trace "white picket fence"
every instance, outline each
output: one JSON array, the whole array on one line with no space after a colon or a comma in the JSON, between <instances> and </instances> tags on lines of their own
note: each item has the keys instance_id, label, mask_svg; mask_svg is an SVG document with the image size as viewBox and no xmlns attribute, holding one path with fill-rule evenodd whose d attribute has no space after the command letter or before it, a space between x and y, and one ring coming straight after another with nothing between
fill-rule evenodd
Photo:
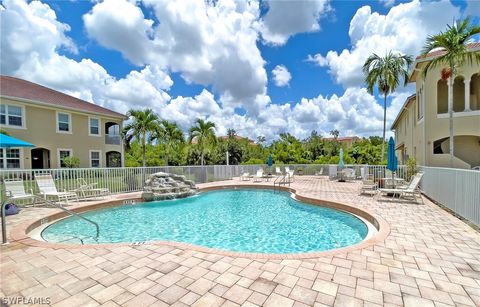
<instances>
[{"instance_id":1,"label":"white picket fence","mask_svg":"<svg viewBox=\"0 0 480 307\"><path fill-rule=\"evenodd\" d=\"M424 174L421 184L421 188L424 194L435 201L451 210L457 214L479 226L480 226L480 171L447 168L429 167L421 167Z\"/></svg>"}]
</instances>

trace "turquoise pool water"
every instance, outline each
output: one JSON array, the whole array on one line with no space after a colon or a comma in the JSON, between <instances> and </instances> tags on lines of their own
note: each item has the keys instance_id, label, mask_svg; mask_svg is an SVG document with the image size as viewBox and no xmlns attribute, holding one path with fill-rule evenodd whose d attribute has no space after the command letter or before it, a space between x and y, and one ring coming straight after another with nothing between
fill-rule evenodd
<instances>
[{"instance_id":1,"label":"turquoise pool water","mask_svg":"<svg viewBox=\"0 0 480 307\"><path fill-rule=\"evenodd\" d=\"M363 221L348 213L328 208L302 203L290 197L290 193L267 190L247 189L208 191L190 198L122 206L88 212L82 215L100 224L99 243L123 242L170 241L185 242L218 249L242 252L271 253L299 253L328 250L354 244L364 239L368 232L368 228ZM46 241L59 242L80 243L78 236L86 243L97 243L92 237L95 233L95 227L78 218L70 217L59 221L47 227L41 234Z\"/></svg>"}]
</instances>

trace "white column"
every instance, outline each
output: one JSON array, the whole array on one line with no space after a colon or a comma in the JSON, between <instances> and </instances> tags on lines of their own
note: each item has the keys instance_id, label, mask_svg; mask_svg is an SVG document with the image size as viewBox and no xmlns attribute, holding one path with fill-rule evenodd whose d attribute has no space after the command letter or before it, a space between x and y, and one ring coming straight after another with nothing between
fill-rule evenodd
<instances>
[{"instance_id":1,"label":"white column","mask_svg":"<svg viewBox=\"0 0 480 307\"><path fill-rule=\"evenodd\" d=\"M471 111L470 106L470 78L468 79L464 79L465 101L465 112Z\"/></svg>"}]
</instances>

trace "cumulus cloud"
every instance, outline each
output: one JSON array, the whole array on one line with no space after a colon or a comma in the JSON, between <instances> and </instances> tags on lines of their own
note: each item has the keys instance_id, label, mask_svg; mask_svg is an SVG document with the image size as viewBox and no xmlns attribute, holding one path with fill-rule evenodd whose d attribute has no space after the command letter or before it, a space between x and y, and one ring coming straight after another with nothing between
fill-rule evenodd
<instances>
[{"instance_id":1,"label":"cumulus cloud","mask_svg":"<svg viewBox=\"0 0 480 307\"><path fill-rule=\"evenodd\" d=\"M153 20L145 19L140 8L133 3L126 1L110 0L106 0L95 5L92 10L83 16L84 22L88 35L98 40L100 44L111 49L120 50L126 58L130 59L134 64L144 64L145 59L145 55L151 45L149 38L152 30Z\"/></svg>"},{"instance_id":2,"label":"cumulus cloud","mask_svg":"<svg viewBox=\"0 0 480 307\"><path fill-rule=\"evenodd\" d=\"M87 101L94 102L121 112L125 112L132 107L162 107L171 97L165 92L172 86L173 82L167 74L156 65L147 65L142 71L131 71L126 77L118 79L112 76L100 65L90 59L85 58L78 61L69 58L65 55L60 55L58 50L65 48L75 53L76 48L73 42L66 34L70 28L67 24L58 21L54 10L39 1L33 1L27 4L23 1L15 0L8 0L3 2L5 10L0 11L2 24L1 51L2 74L13 75L47 86L51 87Z\"/></svg>"},{"instance_id":3,"label":"cumulus cloud","mask_svg":"<svg viewBox=\"0 0 480 307\"><path fill-rule=\"evenodd\" d=\"M312 0L306 1L302 0L298 1L291 0L277 1L266 0L268 11L260 22L259 26L263 40L267 43L277 45L284 45L290 37L298 33L316 31L320 30L319 18L330 10L327 0Z\"/></svg>"},{"instance_id":4,"label":"cumulus cloud","mask_svg":"<svg viewBox=\"0 0 480 307\"><path fill-rule=\"evenodd\" d=\"M416 0L409 3L400 4L394 7L385 15L372 11L370 6L365 6L357 10L350 24L349 32L352 48L339 52L331 50L325 55L318 54L307 57L320 66L328 66L329 71L337 83L341 84L346 88L356 86L360 86L363 82L362 65L370 54L375 53L382 55L389 50L415 56L419 54L427 36L436 33L445 29L445 25L451 22L452 18L460 17L460 10L447 0L432 2L421 2Z\"/></svg>"},{"instance_id":5,"label":"cumulus cloud","mask_svg":"<svg viewBox=\"0 0 480 307\"><path fill-rule=\"evenodd\" d=\"M140 9L133 3L123 0L108 0L94 6L92 10L84 16L85 24L89 36L96 40L105 47L119 50L128 59L134 63L146 63L158 65L160 68L179 73L189 83L194 83L206 86L212 86L214 91L222 96L225 104L232 108L241 106L253 113L257 112L260 106L256 102L258 97L266 94L267 75L264 67L265 63L256 45L258 34L253 25L259 17L259 4L255 2L246 2L230 0L222 0L215 2L191 0L180 1L158 0L144 0L143 3L154 12L156 18L161 22L154 27L152 20L146 19ZM128 11L126 18L123 11ZM125 8L120 11L119 6Z\"/></svg>"},{"instance_id":6,"label":"cumulus cloud","mask_svg":"<svg viewBox=\"0 0 480 307\"><path fill-rule=\"evenodd\" d=\"M279 87L288 86L291 79L291 75L287 68L283 65L278 65L272 70L273 78L275 85Z\"/></svg>"}]
</instances>

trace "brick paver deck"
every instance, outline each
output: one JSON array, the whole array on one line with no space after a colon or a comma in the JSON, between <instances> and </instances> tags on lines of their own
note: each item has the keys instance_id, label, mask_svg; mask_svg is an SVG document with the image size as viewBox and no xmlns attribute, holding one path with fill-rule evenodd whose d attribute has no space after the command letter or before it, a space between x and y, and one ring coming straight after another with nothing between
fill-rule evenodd
<instances>
[{"instance_id":1,"label":"brick paver deck","mask_svg":"<svg viewBox=\"0 0 480 307\"><path fill-rule=\"evenodd\" d=\"M387 221L391 229L386 239L365 248L332 255L307 259L262 259L228 256L213 252L203 252L196 249L154 244L134 246L124 245L104 247L64 248L28 245L17 241L1 247L1 286L0 297L7 298L24 297L28 299L48 297L52 306L221 306L381 306L480 306L480 234L462 222L426 200L424 205L401 202L377 201L368 196L358 196L359 184L354 182L340 183L317 177L298 176L292 186L299 195L347 204L359 208L367 209ZM36 207L24 209L19 215L7 217L9 230L14 229L26 221L41 218L59 209ZM221 185L252 183L233 180L220 183ZM199 185L208 187L219 183ZM263 185L272 183L257 183Z\"/></svg>"}]
</instances>

